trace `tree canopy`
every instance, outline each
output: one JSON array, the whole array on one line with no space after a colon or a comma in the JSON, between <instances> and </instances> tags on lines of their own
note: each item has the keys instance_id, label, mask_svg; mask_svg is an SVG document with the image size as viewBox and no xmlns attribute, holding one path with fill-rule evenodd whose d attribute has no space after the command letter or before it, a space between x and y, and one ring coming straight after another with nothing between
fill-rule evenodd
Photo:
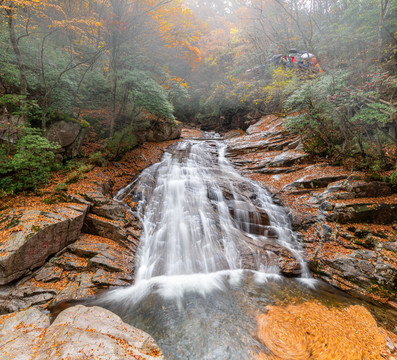
<instances>
[{"instance_id":1,"label":"tree canopy","mask_svg":"<svg viewBox=\"0 0 397 360\"><path fill-rule=\"evenodd\" d=\"M300 110L299 116L289 122L292 130L311 133L308 148L335 158L355 157L358 153L363 163L369 163L383 154L389 144L395 144L395 139L387 133L390 124L385 119L395 115L397 44L397 0L315 0L309 1L287 0L225 0L207 1L185 0L88 0L64 1L2 0L0 4L0 13L4 20L0 25L0 106L21 119L27 127L40 128L45 137L49 123L61 119L73 119L80 122L89 121L99 137L118 138L123 134L149 122L178 120L202 125L215 124L220 118L231 124L233 118L250 114L255 118L268 113L288 114L290 110ZM337 134L328 138L323 135L331 130Z\"/></svg>"}]
</instances>

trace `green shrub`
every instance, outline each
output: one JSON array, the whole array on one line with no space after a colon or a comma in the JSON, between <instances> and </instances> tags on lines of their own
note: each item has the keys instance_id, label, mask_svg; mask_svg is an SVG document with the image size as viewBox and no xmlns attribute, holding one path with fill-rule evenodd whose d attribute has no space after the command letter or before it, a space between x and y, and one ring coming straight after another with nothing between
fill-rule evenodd
<instances>
[{"instance_id":1,"label":"green shrub","mask_svg":"<svg viewBox=\"0 0 397 360\"><path fill-rule=\"evenodd\" d=\"M396 185L397 183L397 165L394 171L390 176L390 183Z\"/></svg>"},{"instance_id":2,"label":"green shrub","mask_svg":"<svg viewBox=\"0 0 397 360\"><path fill-rule=\"evenodd\" d=\"M374 177L378 177L381 170L390 168L391 162L379 161L384 157L385 145L391 141L386 132L384 125L390 121L390 117L395 111L392 107L379 101L380 96L386 92L392 92L396 81L390 76L390 81L385 81L381 88L376 74L365 77L365 83L354 84L354 77L347 72L336 72L323 75L311 80L302 82L287 99L284 104L286 110L294 110L300 114L288 117L286 123L288 128L302 135L307 151L311 153L328 156L339 162L343 159L349 159L359 168L368 168ZM375 89L374 82L378 85L377 91L368 89ZM366 86L367 82L371 86Z\"/></svg>"},{"instance_id":3,"label":"green shrub","mask_svg":"<svg viewBox=\"0 0 397 360\"><path fill-rule=\"evenodd\" d=\"M55 187L54 192L56 193L60 192L64 192L68 190L68 188L67 184L63 183L62 183L60 184L59 184Z\"/></svg>"},{"instance_id":4,"label":"green shrub","mask_svg":"<svg viewBox=\"0 0 397 360\"><path fill-rule=\"evenodd\" d=\"M89 163L96 166L101 166L99 167L105 166L106 162L106 159L104 154L100 151L94 153L89 156Z\"/></svg>"},{"instance_id":5,"label":"green shrub","mask_svg":"<svg viewBox=\"0 0 397 360\"><path fill-rule=\"evenodd\" d=\"M83 177L82 173L76 170L74 170L70 175L66 181L66 184L71 184L75 183L79 180L83 178Z\"/></svg>"},{"instance_id":6,"label":"green shrub","mask_svg":"<svg viewBox=\"0 0 397 360\"><path fill-rule=\"evenodd\" d=\"M84 176L83 174L88 172L92 170L93 169L93 165L88 164L81 164L78 168L71 172L71 173L67 180L66 179L66 184L70 184L75 183L79 180L83 178Z\"/></svg>"},{"instance_id":7,"label":"green shrub","mask_svg":"<svg viewBox=\"0 0 397 360\"><path fill-rule=\"evenodd\" d=\"M34 124L33 125L41 119L41 109L36 100L29 100L25 95L11 94L7 94L0 97L0 105L6 108L9 113L18 118L22 118L28 120L30 124Z\"/></svg>"},{"instance_id":8,"label":"green shrub","mask_svg":"<svg viewBox=\"0 0 397 360\"><path fill-rule=\"evenodd\" d=\"M51 175L51 171L55 168L56 164L54 151L58 149L59 145L52 144L45 138L36 134L29 134L22 137L17 144L16 153L12 156L7 156L4 152L0 154L1 159L0 170L0 186L4 192L9 193L24 190L35 189L40 185L46 184Z\"/></svg>"},{"instance_id":9,"label":"green shrub","mask_svg":"<svg viewBox=\"0 0 397 360\"><path fill-rule=\"evenodd\" d=\"M56 186L54 190L50 195L49 197L44 199L43 202L46 204L52 204L62 202L66 202L67 200L67 192L68 188L67 184L63 183L61 183Z\"/></svg>"},{"instance_id":10,"label":"green shrub","mask_svg":"<svg viewBox=\"0 0 397 360\"><path fill-rule=\"evenodd\" d=\"M62 168L61 172L64 174L68 174L75 170L76 170L84 166L84 162L80 159L79 160L75 159L70 159L72 160L67 161L65 165Z\"/></svg>"},{"instance_id":11,"label":"green shrub","mask_svg":"<svg viewBox=\"0 0 397 360\"><path fill-rule=\"evenodd\" d=\"M137 139L131 127L127 127L121 131L115 133L113 138L107 142L106 146L107 150L111 153L111 159L117 159L124 154L137 146Z\"/></svg>"},{"instance_id":12,"label":"green shrub","mask_svg":"<svg viewBox=\"0 0 397 360\"><path fill-rule=\"evenodd\" d=\"M93 169L93 165L89 164L84 164L80 166L80 167L76 170L81 173L86 173L92 170Z\"/></svg>"}]
</instances>

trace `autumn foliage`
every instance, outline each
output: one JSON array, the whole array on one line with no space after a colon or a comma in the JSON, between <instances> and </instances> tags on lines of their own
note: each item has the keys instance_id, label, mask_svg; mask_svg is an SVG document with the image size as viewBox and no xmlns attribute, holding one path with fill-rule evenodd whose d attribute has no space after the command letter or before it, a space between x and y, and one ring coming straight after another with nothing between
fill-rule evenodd
<instances>
[{"instance_id":1,"label":"autumn foliage","mask_svg":"<svg viewBox=\"0 0 397 360\"><path fill-rule=\"evenodd\" d=\"M263 353L256 359L265 360L303 360L312 358L319 360L345 359L349 360L364 359L379 360L386 357L388 350L386 346L386 332L378 328L375 320L367 309L361 306L351 306L344 309L333 308L329 309L322 305L314 303L304 303L299 305L277 306L268 306L267 313L258 317L258 336L262 343L269 349L270 355Z\"/></svg>"}]
</instances>

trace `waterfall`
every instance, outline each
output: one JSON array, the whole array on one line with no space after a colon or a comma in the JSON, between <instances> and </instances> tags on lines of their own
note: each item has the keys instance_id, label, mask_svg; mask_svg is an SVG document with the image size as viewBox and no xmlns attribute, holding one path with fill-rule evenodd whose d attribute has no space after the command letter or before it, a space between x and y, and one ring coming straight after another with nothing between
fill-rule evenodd
<instances>
[{"instance_id":1,"label":"waterfall","mask_svg":"<svg viewBox=\"0 0 397 360\"><path fill-rule=\"evenodd\" d=\"M133 286L111 290L95 300L94 304L105 307L121 316L123 320L148 332L155 338L168 359L215 360L250 360L260 351L267 351L256 337L256 316L266 310L266 305L274 303L277 299L311 293L311 287L315 282L310 277L297 240L284 209L273 203L271 196L264 188L240 175L225 157L227 148L225 143L216 139L181 141L168 148L160 162L144 170L134 182L118 192L115 199L121 203L139 203L131 211L140 219L143 231L136 257L135 282Z\"/></svg>"},{"instance_id":2,"label":"waterfall","mask_svg":"<svg viewBox=\"0 0 397 360\"><path fill-rule=\"evenodd\" d=\"M261 245L266 244L287 250L299 263L302 278L307 278L309 274L285 210L273 202L270 194L256 183L241 176L225 157L226 143L214 140L200 141L190 141L176 143L166 151L162 161L146 169L133 184L118 192L115 199L121 202L127 197L132 195L138 202L138 216L143 226L143 232L138 252L135 279L135 284L158 277L216 273L221 271L247 269L267 274L279 274L280 270L277 265L277 261L269 246L264 251Z\"/></svg>"}]
</instances>

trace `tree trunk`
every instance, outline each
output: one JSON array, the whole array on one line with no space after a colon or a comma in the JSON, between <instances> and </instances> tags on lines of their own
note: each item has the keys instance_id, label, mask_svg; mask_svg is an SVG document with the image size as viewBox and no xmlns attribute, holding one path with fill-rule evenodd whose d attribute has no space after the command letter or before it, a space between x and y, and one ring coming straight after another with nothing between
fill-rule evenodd
<instances>
[{"instance_id":1,"label":"tree trunk","mask_svg":"<svg viewBox=\"0 0 397 360\"><path fill-rule=\"evenodd\" d=\"M115 31L112 31L112 46L111 61L110 65L113 77L112 92L112 112L111 116L110 127L109 138L112 139L114 135L114 130L116 117L117 101L118 79L118 72L117 74L118 68L117 60L118 52L117 39L117 35Z\"/></svg>"},{"instance_id":2,"label":"tree trunk","mask_svg":"<svg viewBox=\"0 0 397 360\"><path fill-rule=\"evenodd\" d=\"M48 106L48 94L46 94L43 99L41 106L42 114L41 118L42 136L46 136L46 130L47 132L46 126L47 118L46 118Z\"/></svg>"},{"instance_id":3,"label":"tree trunk","mask_svg":"<svg viewBox=\"0 0 397 360\"><path fill-rule=\"evenodd\" d=\"M383 40L384 22L388 8L389 0L381 0L380 3L380 12L379 16L378 33L378 60L381 62L383 59Z\"/></svg>"},{"instance_id":4,"label":"tree trunk","mask_svg":"<svg viewBox=\"0 0 397 360\"><path fill-rule=\"evenodd\" d=\"M114 70L113 88L112 101L112 111L110 125L109 139L113 138L114 132L115 123L116 117L117 97L117 77L116 70Z\"/></svg>"},{"instance_id":5,"label":"tree trunk","mask_svg":"<svg viewBox=\"0 0 397 360\"><path fill-rule=\"evenodd\" d=\"M11 10L7 11L8 19L8 26L10 38L11 43L17 60L20 76L20 93L23 95L27 95L27 81L26 76L25 65L23 61L21 51L20 51L15 31L14 23L12 15L12 14Z\"/></svg>"}]
</instances>

